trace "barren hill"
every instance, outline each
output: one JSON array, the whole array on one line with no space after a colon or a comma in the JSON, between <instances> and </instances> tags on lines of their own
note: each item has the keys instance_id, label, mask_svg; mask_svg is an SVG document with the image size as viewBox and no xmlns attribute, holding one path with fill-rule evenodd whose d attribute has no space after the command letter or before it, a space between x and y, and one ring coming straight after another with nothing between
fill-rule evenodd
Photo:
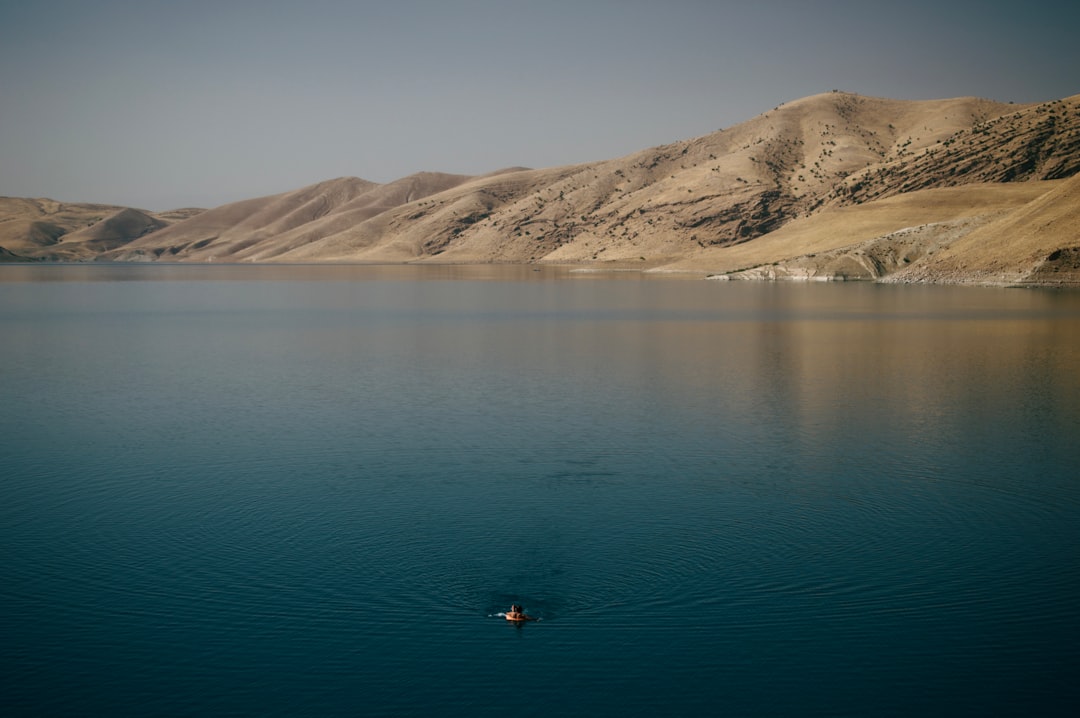
<instances>
[{"instance_id":1,"label":"barren hill","mask_svg":"<svg viewBox=\"0 0 1080 718\"><path fill-rule=\"evenodd\" d=\"M160 213L153 213L112 205L58 202L50 199L32 199L0 197L0 249L0 261L27 261L42 260L77 261L95 258L105 251L124 244L144 235L197 215L202 209L181 209Z\"/></svg>"},{"instance_id":2,"label":"barren hill","mask_svg":"<svg viewBox=\"0 0 1080 718\"><path fill-rule=\"evenodd\" d=\"M935 256L890 277L890 281L922 281L974 283L1038 284L1045 285L1076 284L1080 274L1080 174L1061 181L1049 191L1014 211L1006 213L962 236Z\"/></svg>"},{"instance_id":3,"label":"barren hill","mask_svg":"<svg viewBox=\"0 0 1080 718\"><path fill-rule=\"evenodd\" d=\"M393 208L416 202L422 198L451 188L467 180L467 176L433 173L421 173L384 185L352 177L338 178L281 194L224 205L107 254L108 259L139 260L166 258L172 261L265 261L359 225Z\"/></svg>"},{"instance_id":4,"label":"barren hill","mask_svg":"<svg viewBox=\"0 0 1080 718\"><path fill-rule=\"evenodd\" d=\"M295 191L223 206L134 238L129 230L113 248L82 243L112 260L307 262L559 262L717 273L733 278L902 278L924 281L963 281L965 268L981 267L978 281L1039 281L1032 263L1080 244L1069 228L1078 195L1060 182L1080 172L1080 96L1035 105L1013 105L975 98L923 101L898 101L833 91L788 103L732 128L608 161L537 170L516 168L478 177L423 173L382 185L354 178L332 180ZM0 246L23 257L48 257L55 230L41 224L32 232L23 227L21 244L8 244L0 233ZM1033 241L1033 218L1059 217ZM945 260L962 251L971 258L947 270ZM1058 271L1054 281L1069 281L1067 271Z\"/></svg>"},{"instance_id":5,"label":"barren hill","mask_svg":"<svg viewBox=\"0 0 1080 718\"><path fill-rule=\"evenodd\" d=\"M709 248L662 268L667 271L704 271L731 279L879 279L929 258L963 234L1009 212L1023 207L1047 193L1054 182L1026 182L1005 184L982 184L914 191L862 204L833 208L793 220L780 229L754 241L725 247Z\"/></svg>"},{"instance_id":6,"label":"barren hill","mask_svg":"<svg viewBox=\"0 0 1080 718\"><path fill-rule=\"evenodd\" d=\"M92 225L64 235L53 248L54 254L66 260L88 259L112 249L123 246L138 238L169 226L169 222L135 209L125 208Z\"/></svg>"},{"instance_id":7,"label":"barren hill","mask_svg":"<svg viewBox=\"0 0 1080 718\"><path fill-rule=\"evenodd\" d=\"M785 105L739 126L692 140L648 150L626 158L570 169L552 185L503 206L444 248L445 258L478 261L515 258L554 261L642 261L652 264L684 258L702 248L730 246L758 239L798 218L854 202L841 193L849 177L868 168L902 162L910 153L923 152L967 129L1014 107L972 98L918 103L866 98L840 93L828 93ZM1069 158L1073 169L1080 167L1079 151ZM528 236L527 248L513 241ZM921 186L949 186L945 180ZM507 257L509 247L518 250Z\"/></svg>"}]
</instances>

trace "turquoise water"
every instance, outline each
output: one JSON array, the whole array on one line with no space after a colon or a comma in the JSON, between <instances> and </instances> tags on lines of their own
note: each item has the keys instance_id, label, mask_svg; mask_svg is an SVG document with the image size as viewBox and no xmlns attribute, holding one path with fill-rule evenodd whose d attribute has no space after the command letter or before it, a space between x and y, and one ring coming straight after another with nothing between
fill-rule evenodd
<instances>
[{"instance_id":1,"label":"turquoise water","mask_svg":"<svg viewBox=\"0 0 1080 718\"><path fill-rule=\"evenodd\" d=\"M1080 652L1080 294L968 288L712 283L508 268L0 266L0 701L9 715L906 715L1069 714L1080 696L1075 680ZM513 601L541 620L517 627L498 617Z\"/></svg>"}]
</instances>

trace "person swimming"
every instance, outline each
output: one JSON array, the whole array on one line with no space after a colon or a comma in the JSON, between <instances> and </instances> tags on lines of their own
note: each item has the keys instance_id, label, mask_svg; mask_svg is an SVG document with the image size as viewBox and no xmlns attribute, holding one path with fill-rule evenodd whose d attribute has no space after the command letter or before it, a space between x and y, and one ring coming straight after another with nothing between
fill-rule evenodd
<instances>
[{"instance_id":1,"label":"person swimming","mask_svg":"<svg viewBox=\"0 0 1080 718\"><path fill-rule=\"evenodd\" d=\"M513 604L505 615L506 620L516 622L521 622L535 620L537 619L524 613L521 605L517 604Z\"/></svg>"}]
</instances>

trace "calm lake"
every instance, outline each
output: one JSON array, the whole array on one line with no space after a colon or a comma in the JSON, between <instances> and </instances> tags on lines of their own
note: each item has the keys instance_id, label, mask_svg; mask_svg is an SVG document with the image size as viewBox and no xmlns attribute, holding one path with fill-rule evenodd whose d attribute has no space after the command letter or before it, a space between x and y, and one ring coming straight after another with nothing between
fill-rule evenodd
<instances>
[{"instance_id":1,"label":"calm lake","mask_svg":"<svg viewBox=\"0 0 1080 718\"><path fill-rule=\"evenodd\" d=\"M118 266L0 266L0 702L6 715L635 716L676 715L1072 715L1080 693L1080 292L849 284L760 284L578 274L555 268ZM514 601L541 620L516 627L499 616Z\"/></svg>"}]
</instances>

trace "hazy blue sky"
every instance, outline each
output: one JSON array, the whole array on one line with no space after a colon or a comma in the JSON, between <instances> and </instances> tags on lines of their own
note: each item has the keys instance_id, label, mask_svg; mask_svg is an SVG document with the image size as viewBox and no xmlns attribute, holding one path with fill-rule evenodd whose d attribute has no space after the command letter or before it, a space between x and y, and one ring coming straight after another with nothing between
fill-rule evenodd
<instances>
[{"instance_id":1,"label":"hazy blue sky","mask_svg":"<svg viewBox=\"0 0 1080 718\"><path fill-rule=\"evenodd\" d=\"M608 158L727 127L787 101L836 88L874 96L921 99L975 95L1006 101L1043 101L1080 93L1080 6L1075 0L1014 2L722 1L694 0L516 0L258 1L0 0L0 195L114 203L159 210L183 206L213 206L349 174L382 183L422 170L477 174L513 165L543 167Z\"/></svg>"}]
</instances>

